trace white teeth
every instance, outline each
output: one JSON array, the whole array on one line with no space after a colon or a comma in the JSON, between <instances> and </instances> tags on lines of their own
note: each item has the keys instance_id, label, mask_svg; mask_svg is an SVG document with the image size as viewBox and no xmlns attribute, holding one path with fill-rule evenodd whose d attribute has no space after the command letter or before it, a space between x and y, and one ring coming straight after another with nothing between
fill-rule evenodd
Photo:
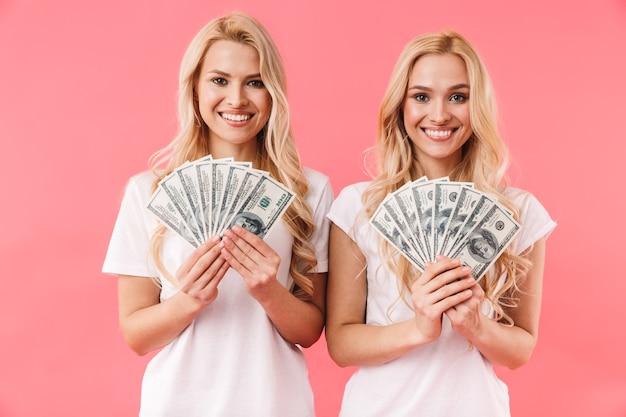
<instances>
[{"instance_id":1,"label":"white teeth","mask_svg":"<svg viewBox=\"0 0 626 417\"><path fill-rule=\"evenodd\" d=\"M444 130L446 131L438 130L430 130L426 129L425 132L428 136L441 138L444 137L450 136L452 134L452 130Z\"/></svg>"},{"instance_id":2,"label":"white teeth","mask_svg":"<svg viewBox=\"0 0 626 417\"><path fill-rule=\"evenodd\" d=\"M236 114L222 113L222 118L226 119L226 120L239 122L248 120L252 117L250 115Z\"/></svg>"}]
</instances>

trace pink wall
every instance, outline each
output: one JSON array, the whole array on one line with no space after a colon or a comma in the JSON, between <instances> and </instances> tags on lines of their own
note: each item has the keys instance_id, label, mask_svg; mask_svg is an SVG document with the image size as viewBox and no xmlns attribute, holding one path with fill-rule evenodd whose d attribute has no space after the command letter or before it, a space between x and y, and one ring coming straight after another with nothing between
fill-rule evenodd
<instances>
[{"instance_id":1,"label":"pink wall","mask_svg":"<svg viewBox=\"0 0 626 417\"><path fill-rule=\"evenodd\" d=\"M624 0L512 2L443 0L435 2L399 1L372 2L324 0L259 0L150 2L114 0L96 3L74 0L0 0L0 138L3 150L0 255L4 285L0 301L0 416L135 416L142 372L148 358L138 358L124 345L117 327L115 279L99 272L126 178L144 167L148 155L169 141L175 130L175 91L179 60L192 35L208 20L233 9L251 12L270 28L286 61L295 130L305 163L330 175L337 193L346 184L365 178L361 171L361 151L372 144L378 105L396 57L409 38L424 31L455 28L477 45L491 72L501 106L503 130L514 156L512 174L518 185L534 191L560 225L549 240L540 342L530 363L516 371L498 370L510 387L514 416L626 416L625 308L626 276L620 261L624 260L623 181L626 101L626 4ZM335 416L350 369L339 369L328 358L323 341L307 351L320 417Z\"/></svg>"}]
</instances>

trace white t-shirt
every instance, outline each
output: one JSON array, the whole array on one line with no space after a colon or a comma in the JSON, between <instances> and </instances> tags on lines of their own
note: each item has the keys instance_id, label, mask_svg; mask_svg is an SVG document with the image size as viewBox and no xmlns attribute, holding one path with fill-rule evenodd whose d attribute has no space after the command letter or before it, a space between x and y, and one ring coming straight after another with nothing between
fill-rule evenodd
<instances>
[{"instance_id":1,"label":"white t-shirt","mask_svg":"<svg viewBox=\"0 0 626 417\"><path fill-rule=\"evenodd\" d=\"M143 378L140 417L221 417L225 416L306 417L314 416L314 403L304 356L300 348L285 341L271 323L262 307L246 291L241 276L231 268L219 285L219 295L178 337L158 352L148 365ZM163 286L160 297L163 302L179 290L158 272L149 253L149 238L157 224L156 218L145 207L151 194L151 187L155 178L151 173L144 173L131 178L127 187L103 267L105 273L159 278ZM315 272L328 272L328 221L325 217L334 197L329 179L321 173L308 169L304 169L309 185L306 201L312 208L316 229L310 240L315 249L318 262ZM287 288L291 288L293 280L289 273L293 238L284 222L278 221L264 240L282 257L277 279ZM162 261L172 275L193 250L192 246L169 230L162 249Z\"/></svg>"},{"instance_id":2,"label":"white t-shirt","mask_svg":"<svg viewBox=\"0 0 626 417\"><path fill-rule=\"evenodd\" d=\"M507 386L497 377L491 364L475 348L471 350L467 340L454 332L448 319L444 314L442 333L436 341L419 347L399 358L378 366L364 366L359 368L346 384L341 411L341 417L419 416L432 417L481 417L510 416ZM356 242L366 259L367 265L367 292L366 324L381 326L411 319L415 313L404 303L399 301L399 292L395 275L388 269L379 254L380 236L362 213L361 195L369 184L364 182L348 186L338 195L327 217ZM522 229L512 244L515 252L519 254L540 238L548 235L556 225L541 204L530 194L512 188L507 191L520 209Z\"/></svg>"}]
</instances>

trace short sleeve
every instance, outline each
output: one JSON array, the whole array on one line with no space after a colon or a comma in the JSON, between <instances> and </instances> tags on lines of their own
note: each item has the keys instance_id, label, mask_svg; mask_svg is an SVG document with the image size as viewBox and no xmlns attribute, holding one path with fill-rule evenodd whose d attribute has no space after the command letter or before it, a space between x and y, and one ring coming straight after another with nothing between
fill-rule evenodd
<instances>
[{"instance_id":1,"label":"short sleeve","mask_svg":"<svg viewBox=\"0 0 626 417\"><path fill-rule=\"evenodd\" d=\"M157 272L149 255L150 237L150 232L157 224L145 207L150 194L150 188L154 178L151 174L142 174L131 178L127 184L105 258L102 270L103 273L118 275L129 275L149 277L157 277Z\"/></svg>"},{"instance_id":2,"label":"short sleeve","mask_svg":"<svg viewBox=\"0 0 626 417\"><path fill-rule=\"evenodd\" d=\"M519 254L523 252L541 238L547 238L555 228L557 224L550 216L547 211L533 194L526 192L520 192L513 197L514 201L519 208L521 229L519 235L516 240L514 249L515 253Z\"/></svg>"},{"instance_id":3,"label":"short sleeve","mask_svg":"<svg viewBox=\"0 0 626 417\"><path fill-rule=\"evenodd\" d=\"M317 262L314 272L328 272L328 252L329 230L329 222L326 215L333 202L334 195L330 181L328 177L316 171L309 169L305 169L306 176L309 181L309 191L305 199L312 209L312 213L315 229L309 240L315 251Z\"/></svg>"},{"instance_id":4,"label":"short sleeve","mask_svg":"<svg viewBox=\"0 0 626 417\"><path fill-rule=\"evenodd\" d=\"M368 183L364 182L350 185L344 188L337 197L332 206L327 216L331 222L332 222L342 230L350 237L355 240L354 224L358 214L362 207L361 196Z\"/></svg>"}]
</instances>

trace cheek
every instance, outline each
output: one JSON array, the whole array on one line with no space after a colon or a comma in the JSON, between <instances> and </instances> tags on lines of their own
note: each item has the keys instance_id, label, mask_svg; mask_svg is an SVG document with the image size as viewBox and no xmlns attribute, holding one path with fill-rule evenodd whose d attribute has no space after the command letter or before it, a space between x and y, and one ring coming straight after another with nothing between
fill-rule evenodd
<instances>
[{"instance_id":1,"label":"cheek","mask_svg":"<svg viewBox=\"0 0 626 417\"><path fill-rule=\"evenodd\" d=\"M203 92L198 95L198 99L197 99L199 111L203 118L210 116L214 108L216 103L218 100L213 95Z\"/></svg>"},{"instance_id":2,"label":"cheek","mask_svg":"<svg viewBox=\"0 0 626 417\"><path fill-rule=\"evenodd\" d=\"M467 130L472 130L469 109L466 110L464 109L458 112L455 116L462 124Z\"/></svg>"},{"instance_id":3,"label":"cheek","mask_svg":"<svg viewBox=\"0 0 626 417\"><path fill-rule=\"evenodd\" d=\"M271 98L268 93L268 97L263 97L262 99L258 101L258 108L259 112L263 114L263 124L267 123L269 119L272 109L272 102Z\"/></svg>"},{"instance_id":4,"label":"cheek","mask_svg":"<svg viewBox=\"0 0 626 417\"><path fill-rule=\"evenodd\" d=\"M403 110L403 118L406 127L410 129L414 129L417 124L423 119L424 115L422 111L413 107L404 105Z\"/></svg>"}]
</instances>

